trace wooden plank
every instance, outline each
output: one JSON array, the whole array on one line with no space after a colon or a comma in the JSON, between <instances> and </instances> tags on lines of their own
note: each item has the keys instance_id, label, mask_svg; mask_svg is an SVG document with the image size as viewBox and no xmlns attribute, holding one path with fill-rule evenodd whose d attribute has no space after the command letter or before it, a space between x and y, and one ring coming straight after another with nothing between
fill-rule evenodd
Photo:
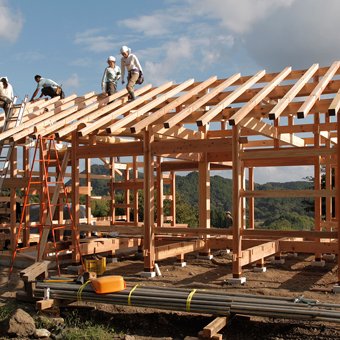
<instances>
[{"instance_id":1,"label":"wooden plank","mask_svg":"<svg viewBox=\"0 0 340 340\"><path fill-rule=\"evenodd\" d=\"M146 92L152 88L152 84L145 86L141 89L135 90L135 94L140 96L135 100L131 102L125 104L124 106L117 109L94 121L89 121L83 124L86 126L82 128L78 131L79 136L84 136L98 129L103 127L108 124L119 116L128 112L152 97L153 96ZM113 103L107 106L116 107L122 103L117 104ZM106 111L104 107L101 111L108 112L112 110L107 110Z\"/></svg>"},{"instance_id":2,"label":"wooden plank","mask_svg":"<svg viewBox=\"0 0 340 340\"><path fill-rule=\"evenodd\" d=\"M169 128L177 124L183 120L185 118L201 107L214 97L218 95L219 93L232 84L240 77L240 73L233 75L211 91L200 98L186 108L177 113L171 118L164 122L164 126L165 128Z\"/></svg>"},{"instance_id":3,"label":"wooden plank","mask_svg":"<svg viewBox=\"0 0 340 340\"><path fill-rule=\"evenodd\" d=\"M218 77L214 76L201 83L197 85L192 89L186 93L165 106L139 122L130 127L131 133L138 133L147 126L155 122L169 112L175 109L195 95L208 87L214 82L215 82Z\"/></svg>"},{"instance_id":4,"label":"wooden plank","mask_svg":"<svg viewBox=\"0 0 340 340\"><path fill-rule=\"evenodd\" d=\"M202 333L203 337L208 338L210 338L215 335L222 329L227 325L228 317L216 317L215 319L206 326L203 328Z\"/></svg>"},{"instance_id":5,"label":"wooden plank","mask_svg":"<svg viewBox=\"0 0 340 340\"><path fill-rule=\"evenodd\" d=\"M187 140L178 140L156 141L151 145L152 153L158 155L180 153L190 153L207 152L213 150L216 152L221 151L226 151L231 150L231 138L226 139L213 139L209 140L205 139Z\"/></svg>"},{"instance_id":6,"label":"wooden plank","mask_svg":"<svg viewBox=\"0 0 340 340\"><path fill-rule=\"evenodd\" d=\"M291 198L295 197L335 197L337 193L337 189L328 190L324 189L318 190L309 189L311 190L259 190L251 191L245 190L240 192L241 197L256 197L254 198L263 197L270 197L274 198L285 197Z\"/></svg>"},{"instance_id":7,"label":"wooden plank","mask_svg":"<svg viewBox=\"0 0 340 340\"><path fill-rule=\"evenodd\" d=\"M335 148L321 147L317 148L313 147L303 147L297 148L294 147L290 148L280 148L276 150L271 149L249 150L245 150L239 153L242 160L273 158L275 159L279 157L286 158L286 157L291 158L303 157L307 156L311 157L314 156L318 156L335 155L336 153Z\"/></svg>"},{"instance_id":8,"label":"wooden plank","mask_svg":"<svg viewBox=\"0 0 340 340\"><path fill-rule=\"evenodd\" d=\"M253 99L252 99L241 108L228 120L230 125L234 125L239 123L243 118L245 118L248 113L264 99L265 99L272 90L291 72L291 67L287 67L259 92L255 95Z\"/></svg>"},{"instance_id":9,"label":"wooden plank","mask_svg":"<svg viewBox=\"0 0 340 340\"><path fill-rule=\"evenodd\" d=\"M197 121L197 125L200 126L206 125L209 122L216 116L225 108L229 105L233 103L233 101L237 98L256 83L256 82L264 76L265 72L266 71L262 70L252 77L247 81L236 89L229 95L224 99L217 105L212 109L207 112L198 120Z\"/></svg>"},{"instance_id":10,"label":"wooden plank","mask_svg":"<svg viewBox=\"0 0 340 340\"><path fill-rule=\"evenodd\" d=\"M182 91L187 87L191 85L194 81L194 79L190 79L184 83L177 86L173 88L169 91L162 94L158 97L156 99L152 100L148 103L136 111L132 113L121 119L105 129L109 133L113 133L113 131L122 127L136 119L138 117L140 117L162 103L167 101L170 98ZM156 89L158 91L153 95L155 96L164 91L168 89L172 85L172 81L163 85Z\"/></svg>"},{"instance_id":11,"label":"wooden plank","mask_svg":"<svg viewBox=\"0 0 340 340\"><path fill-rule=\"evenodd\" d=\"M196 240L196 241L172 243L173 244L155 247L155 260L157 261L171 257L174 257L181 254L200 250L204 248L205 244L206 243L202 240Z\"/></svg>"},{"instance_id":12,"label":"wooden plank","mask_svg":"<svg viewBox=\"0 0 340 340\"><path fill-rule=\"evenodd\" d=\"M244 266L248 264L252 263L258 260L274 254L278 252L279 250L279 242L277 241L271 241L264 244L258 245L248 249L242 251L241 266Z\"/></svg>"},{"instance_id":13,"label":"wooden plank","mask_svg":"<svg viewBox=\"0 0 340 340\"><path fill-rule=\"evenodd\" d=\"M340 108L340 89L339 89L336 95L332 101L328 109L328 112L330 116L336 116Z\"/></svg>"},{"instance_id":14,"label":"wooden plank","mask_svg":"<svg viewBox=\"0 0 340 340\"><path fill-rule=\"evenodd\" d=\"M336 73L339 68L340 64L340 61L337 61L332 64L327 72L309 96L304 103L299 109L297 113L297 117L300 118L304 118L306 117L317 100L319 100L322 93L332 78Z\"/></svg>"},{"instance_id":15,"label":"wooden plank","mask_svg":"<svg viewBox=\"0 0 340 340\"><path fill-rule=\"evenodd\" d=\"M305 143L303 139L292 134L279 134L276 127L270 125L260 121L252 117L246 117L240 121L239 125L248 129L250 129L259 133L262 135L276 139L282 142L287 144L296 146L301 147L305 145Z\"/></svg>"},{"instance_id":16,"label":"wooden plank","mask_svg":"<svg viewBox=\"0 0 340 340\"><path fill-rule=\"evenodd\" d=\"M130 156L134 155L138 156L143 154L143 142L127 142L125 143L121 143L105 145L102 144L89 146L81 146L78 148L77 155L80 159L83 158L94 158L114 156Z\"/></svg>"},{"instance_id":17,"label":"wooden plank","mask_svg":"<svg viewBox=\"0 0 340 340\"><path fill-rule=\"evenodd\" d=\"M310 79L315 73L317 70L319 66L318 64L313 64L296 83L288 92L275 106L270 112L269 114L269 118L273 120L278 118L283 111L287 106L295 97Z\"/></svg>"}]
</instances>

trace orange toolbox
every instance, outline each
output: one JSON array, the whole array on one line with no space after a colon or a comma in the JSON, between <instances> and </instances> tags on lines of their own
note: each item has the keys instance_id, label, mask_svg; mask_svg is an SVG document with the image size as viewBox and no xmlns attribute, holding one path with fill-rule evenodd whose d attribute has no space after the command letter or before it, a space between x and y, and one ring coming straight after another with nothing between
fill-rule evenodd
<instances>
[{"instance_id":1,"label":"orange toolbox","mask_svg":"<svg viewBox=\"0 0 340 340\"><path fill-rule=\"evenodd\" d=\"M110 276L104 276L97 278L91 280L91 284L94 290L97 294L103 294L112 293L124 290L126 288L126 284L122 276L112 275Z\"/></svg>"}]
</instances>

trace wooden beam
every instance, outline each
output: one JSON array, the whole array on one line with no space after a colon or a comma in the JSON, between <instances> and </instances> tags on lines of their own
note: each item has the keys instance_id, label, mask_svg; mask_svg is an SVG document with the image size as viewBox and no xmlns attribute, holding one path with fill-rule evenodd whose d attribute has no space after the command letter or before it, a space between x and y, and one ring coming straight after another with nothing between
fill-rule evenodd
<instances>
[{"instance_id":1,"label":"wooden beam","mask_svg":"<svg viewBox=\"0 0 340 340\"><path fill-rule=\"evenodd\" d=\"M175 94L179 93L177 86L168 92L162 94L161 93L171 87L173 83L172 82L168 82L159 87L156 88L147 94L149 95L147 96L154 97L160 94L160 96L155 99L150 101L148 104L144 105L139 109L138 108L135 112L131 112L127 115L111 125L106 128L106 132L110 134L116 130L125 126L134 120L138 117L148 112L153 108L163 102L170 98Z\"/></svg>"},{"instance_id":2,"label":"wooden beam","mask_svg":"<svg viewBox=\"0 0 340 340\"><path fill-rule=\"evenodd\" d=\"M144 93L152 88L151 84L147 85L142 88L135 91L135 94L141 96L135 100L124 105L124 106L112 111L112 109L117 107L121 105L122 103L127 101L127 98L125 98L120 101L116 103L114 102L108 105L109 108L103 108L99 110L100 114L109 113L104 116L94 121L90 121L82 122L80 126L80 130L78 132L79 136L85 136L94 131L105 126L115 119L121 115L126 113L133 109L144 102L144 101L149 99L151 96ZM81 126L86 125L83 127Z\"/></svg>"},{"instance_id":3,"label":"wooden beam","mask_svg":"<svg viewBox=\"0 0 340 340\"><path fill-rule=\"evenodd\" d=\"M255 95L253 99L252 99L241 108L230 118L229 119L229 124L232 125L238 124L243 118L245 118L248 113L264 99L265 99L272 90L291 72L291 67L287 67L259 92Z\"/></svg>"},{"instance_id":4,"label":"wooden beam","mask_svg":"<svg viewBox=\"0 0 340 340\"><path fill-rule=\"evenodd\" d=\"M180 122L185 118L201 107L214 97L216 96L222 91L226 88L233 84L240 76L239 72L238 74L235 74L216 87L210 92L206 94L202 97L197 100L186 108L177 113L171 118L164 122L164 126L165 128L169 128Z\"/></svg>"},{"instance_id":5,"label":"wooden beam","mask_svg":"<svg viewBox=\"0 0 340 340\"><path fill-rule=\"evenodd\" d=\"M248 264L253 263L258 260L267 257L276 253L279 251L279 242L277 241L271 241L266 243L255 246L249 249L243 250L242 249L242 254L241 265L244 266Z\"/></svg>"},{"instance_id":6,"label":"wooden beam","mask_svg":"<svg viewBox=\"0 0 340 340\"><path fill-rule=\"evenodd\" d=\"M340 108L340 89L339 89L336 95L332 101L328 109L328 112L330 116L336 116Z\"/></svg>"},{"instance_id":7,"label":"wooden beam","mask_svg":"<svg viewBox=\"0 0 340 340\"><path fill-rule=\"evenodd\" d=\"M209 122L216 116L225 108L232 103L237 98L252 86L260 79L264 76L265 72L266 71L262 70L248 80L243 84L241 85L230 94L217 105L213 108L207 112L198 120L197 121L197 125L200 126L206 125Z\"/></svg>"},{"instance_id":8,"label":"wooden beam","mask_svg":"<svg viewBox=\"0 0 340 340\"><path fill-rule=\"evenodd\" d=\"M243 197L271 197L275 198L280 197L286 197L290 198L297 197L335 197L337 191L336 189L328 190L323 189L317 190L310 189L310 190L306 189L308 190L267 190L241 191L240 194Z\"/></svg>"},{"instance_id":9,"label":"wooden beam","mask_svg":"<svg viewBox=\"0 0 340 340\"><path fill-rule=\"evenodd\" d=\"M205 139L187 140L177 140L155 141L152 145L152 153L158 155L180 153L190 153L207 152L213 150L216 152L221 152L231 150L231 138L226 139L213 139L209 140Z\"/></svg>"},{"instance_id":10,"label":"wooden beam","mask_svg":"<svg viewBox=\"0 0 340 340\"><path fill-rule=\"evenodd\" d=\"M283 111L286 107L295 97L310 79L315 73L319 67L319 65L317 64L313 64L296 83L288 92L283 98L279 100L279 101L271 111L269 114L269 118L273 120L278 118Z\"/></svg>"},{"instance_id":11,"label":"wooden beam","mask_svg":"<svg viewBox=\"0 0 340 340\"><path fill-rule=\"evenodd\" d=\"M173 101L144 119L130 127L131 133L138 133L147 126L155 122L169 112L175 109L195 95L208 87L214 82L215 82L218 77L214 76L201 83L197 85L192 89L186 93L182 95Z\"/></svg>"},{"instance_id":12,"label":"wooden beam","mask_svg":"<svg viewBox=\"0 0 340 340\"><path fill-rule=\"evenodd\" d=\"M305 118L308 114L315 103L320 97L322 93L332 78L336 73L339 68L340 64L340 61L337 61L332 64L327 72L322 79L314 89L304 103L300 108L297 113L297 117L300 118Z\"/></svg>"},{"instance_id":13,"label":"wooden beam","mask_svg":"<svg viewBox=\"0 0 340 340\"><path fill-rule=\"evenodd\" d=\"M120 156L143 155L143 142L124 142L126 143L121 143L105 145L102 144L89 146L80 146L78 149L77 156L80 158L96 158L103 157Z\"/></svg>"},{"instance_id":14,"label":"wooden beam","mask_svg":"<svg viewBox=\"0 0 340 340\"><path fill-rule=\"evenodd\" d=\"M106 128L107 133L113 133L115 130L125 126L137 118L148 112L158 105L165 102L170 98L182 91L193 83L195 79L188 79L185 83L178 85L167 92L162 94L158 97L134 112L121 119L117 122L113 124ZM158 94L169 88L172 84L172 82L165 84L158 88ZM134 131L136 129L131 129ZM153 113L150 114L154 115Z\"/></svg>"}]
</instances>

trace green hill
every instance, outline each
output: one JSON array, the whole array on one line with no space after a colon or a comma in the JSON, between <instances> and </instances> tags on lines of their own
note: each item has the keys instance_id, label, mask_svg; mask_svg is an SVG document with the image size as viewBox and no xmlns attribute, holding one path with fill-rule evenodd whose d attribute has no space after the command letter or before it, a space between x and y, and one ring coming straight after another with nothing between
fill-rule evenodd
<instances>
[{"instance_id":1,"label":"green hill","mask_svg":"<svg viewBox=\"0 0 340 340\"><path fill-rule=\"evenodd\" d=\"M255 201L255 218L257 227L276 229L308 229L313 227L313 221L312 200L301 198L257 198ZM177 208L176 219L178 223L187 223L193 227L198 226L198 210L199 194L198 192L199 184L198 172L192 172L184 176L176 176L176 192ZM211 225L215 227L225 227L227 222L224 215L227 210L232 211L232 180L216 175L211 177L210 181L211 187ZM312 185L309 181L297 181L283 183L275 182L271 182L264 184L255 184L255 190L285 190L310 189ZM101 196L110 194L109 192L106 180L98 180L92 179L93 195ZM92 207L94 215L102 216L107 214L108 208L104 206L104 202L96 202L95 206ZM92 165L91 170L93 174L109 174L109 170L102 165ZM169 213L170 206L169 202L165 202L165 214ZM117 192L117 201L122 200L122 192ZM142 219L143 210L142 205L139 210L140 218ZM143 205L142 190L140 193L140 204ZM115 180L122 180L119 177ZM167 187L164 188L166 194Z\"/></svg>"}]
</instances>

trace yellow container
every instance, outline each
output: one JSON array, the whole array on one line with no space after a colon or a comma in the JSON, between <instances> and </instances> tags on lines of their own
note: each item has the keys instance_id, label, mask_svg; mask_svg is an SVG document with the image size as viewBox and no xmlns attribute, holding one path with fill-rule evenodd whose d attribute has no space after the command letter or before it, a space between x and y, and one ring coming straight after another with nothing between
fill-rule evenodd
<instances>
[{"instance_id":1,"label":"yellow container","mask_svg":"<svg viewBox=\"0 0 340 340\"><path fill-rule=\"evenodd\" d=\"M86 271L90 272L94 272L98 275L102 275L106 270L106 257L100 257L102 258L94 259L85 259L85 267Z\"/></svg>"},{"instance_id":2,"label":"yellow container","mask_svg":"<svg viewBox=\"0 0 340 340\"><path fill-rule=\"evenodd\" d=\"M91 281L92 286L94 290L97 294L103 294L112 293L124 290L126 288L126 284L122 276L110 275L112 276L105 276L93 279Z\"/></svg>"}]
</instances>

